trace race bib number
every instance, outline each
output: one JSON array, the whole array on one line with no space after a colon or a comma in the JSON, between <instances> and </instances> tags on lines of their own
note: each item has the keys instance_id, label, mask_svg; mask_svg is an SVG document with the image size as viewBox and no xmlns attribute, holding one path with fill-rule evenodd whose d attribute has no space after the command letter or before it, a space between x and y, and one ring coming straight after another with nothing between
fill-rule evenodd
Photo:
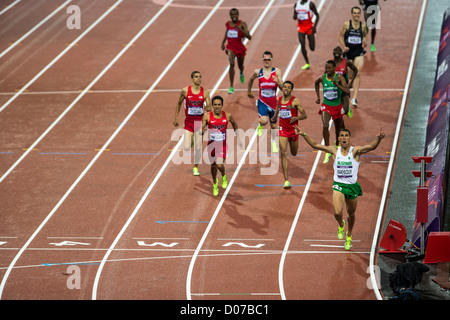
<instances>
[{"instance_id":1,"label":"race bib number","mask_svg":"<svg viewBox=\"0 0 450 320\"><path fill-rule=\"evenodd\" d=\"M349 44L358 45L356 44L361 44L362 42L361 37L359 36L349 36L347 40Z\"/></svg>"},{"instance_id":2,"label":"race bib number","mask_svg":"<svg viewBox=\"0 0 450 320\"><path fill-rule=\"evenodd\" d=\"M287 109L283 109L285 110L280 110L279 114L280 118L285 119L290 119L292 117L291 112L291 110Z\"/></svg>"},{"instance_id":3,"label":"race bib number","mask_svg":"<svg viewBox=\"0 0 450 320\"><path fill-rule=\"evenodd\" d=\"M338 91L336 90L328 90L324 92L324 97L328 100L336 100L338 97Z\"/></svg>"},{"instance_id":4,"label":"race bib number","mask_svg":"<svg viewBox=\"0 0 450 320\"><path fill-rule=\"evenodd\" d=\"M271 89L262 89L261 92L261 96L266 98L275 97L276 93L275 90Z\"/></svg>"},{"instance_id":5,"label":"race bib number","mask_svg":"<svg viewBox=\"0 0 450 320\"><path fill-rule=\"evenodd\" d=\"M188 110L188 115L197 116L201 116L203 113L203 108L199 107L190 107Z\"/></svg>"},{"instance_id":6,"label":"race bib number","mask_svg":"<svg viewBox=\"0 0 450 320\"><path fill-rule=\"evenodd\" d=\"M234 38L232 39L238 38L238 30L234 29L229 29L227 32L227 37L230 38Z\"/></svg>"},{"instance_id":7,"label":"race bib number","mask_svg":"<svg viewBox=\"0 0 450 320\"><path fill-rule=\"evenodd\" d=\"M348 169L337 169L337 176L340 178L347 178L352 177L352 169L350 168Z\"/></svg>"},{"instance_id":8,"label":"race bib number","mask_svg":"<svg viewBox=\"0 0 450 320\"><path fill-rule=\"evenodd\" d=\"M339 178L348 178L352 177L353 173L353 167L351 161L344 161L338 160L337 163L336 173Z\"/></svg>"},{"instance_id":9,"label":"race bib number","mask_svg":"<svg viewBox=\"0 0 450 320\"><path fill-rule=\"evenodd\" d=\"M225 139L225 133L221 132L210 132L210 140L213 141L224 141Z\"/></svg>"},{"instance_id":10,"label":"race bib number","mask_svg":"<svg viewBox=\"0 0 450 320\"><path fill-rule=\"evenodd\" d=\"M309 16L307 12L297 12L297 19L301 21L308 20L309 18Z\"/></svg>"}]
</instances>

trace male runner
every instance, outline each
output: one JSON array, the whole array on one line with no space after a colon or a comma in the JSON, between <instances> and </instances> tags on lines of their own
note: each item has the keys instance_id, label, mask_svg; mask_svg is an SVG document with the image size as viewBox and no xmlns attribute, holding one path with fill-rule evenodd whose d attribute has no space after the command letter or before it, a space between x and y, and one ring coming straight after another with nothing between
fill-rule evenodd
<instances>
[{"instance_id":1,"label":"male runner","mask_svg":"<svg viewBox=\"0 0 450 320\"><path fill-rule=\"evenodd\" d=\"M333 157L334 163L333 204L335 218L338 223L338 239L343 239L344 235L345 221L343 217L344 202L347 206L347 219L348 229L346 233L346 238L344 246L345 250L350 250L352 239L352 233L355 221L355 214L357 206L357 197L363 195L361 187L357 180L360 158L361 155L376 149L381 141L385 137L385 133L381 130L374 141L368 145L352 147L350 144L351 135L349 129L342 129L339 134L339 147L333 146L325 146L317 143L296 125L296 133L303 136L309 145L313 148L324 152L331 153Z\"/></svg>"},{"instance_id":2,"label":"male runner","mask_svg":"<svg viewBox=\"0 0 450 320\"><path fill-rule=\"evenodd\" d=\"M307 114L298 98L292 95L292 92L294 88L294 84L290 81L285 81L282 90L283 95L279 97L276 111L274 116L275 120L279 114L279 142L281 154L281 162L284 178L285 179L284 186L285 190L291 187L288 176L287 149L289 143L291 155L296 156L298 149L298 136L295 132L294 125L298 126L299 120L303 120L307 118Z\"/></svg>"},{"instance_id":3,"label":"male runner","mask_svg":"<svg viewBox=\"0 0 450 320\"><path fill-rule=\"evenodd\" d=\"M325 74L321 75L315 82L315 87L317 98L316 103L320 105L320 85L322 82L323 90L323 100L319 112L322 118L324 144L329 147L329 123L331 119L334 121L336 138L336 145L338 142L339 131L344 127L344 122L342 118L345 112L342 105L341 96L343 92L350 94L350 91L343 76L336 73L336 65L333 60L329 60L325 65ZM326 153L325 158L323 163L328 163L331 155L330 153Z\"/></svg>"},{"instance_id":4,"label":"male runner","mask_svg":"<svg viewBox=\"0 0 450 320\"><path fill-rule=\"evenodd\" d=\"M316 30L319 20L319 14L316 7L315 3L310 0L298 0L294 6L294 12L293 19L297 21L298 31L298 38L301 46L302 54L306 62L306 64L302 67L302 71L310 68L309 60L307 55L306 44L306 36L308 37L309 47L311 51L315 51L315 36ZM316 17L316 21L313 23L312 19L313 17L313 13Z\"/></svg>"},{"instance_id":5,"label":"male runner","mask_svg":"<svg viewBox=\"0 0 450 320\"><path fill-rule=\"evenodd\" d=\"M236 133L238 128L237 124L230 113L222 112L223 102L223 98L220 96L214 96L212 99L212 111L204 114L202 122L202 131L203 133L208 129L209 138L208 147L207 147L209 159L211 163L211 172L213 184L213 195L217 196L219 192L217 175L217 171L220 171L222 175L222 188L224 189L229 185L226 177L224 164L226 157L227 141L226 143L227 135L227 129L228 123L231 123ZM239 144L241 145L241 142L238 137Z\"/></svg>"},{"instance_id":6,"label":"male runner","mask_svg":"<svg viewBox=\"0 0 450 320\"><path fill-rule=\"evenodd\" d=\"M243 21L239 20L239 13L238 9L234 8L229 11L231 20L226 23L226 31L221 45L221 49L225 51L228 56L230 65L229 71L230 87L228 93L230 94L234 92L235 61L237 60L240 73L240 82L244 84L245 78L244 73L244 63L246 52L246 48L243 43L244 37L245 37L251 40L251 36L248 29L247 24ZM225 47L225 42L228 44Z\"/></svg>"},{"instance_id":7,"label":"male runner","mask_svg":"<svg viewBox=\"0 0 450 320\"><path fill-rule=\"evenodd\" d=\"M371 50L372 52L376 52L376 48L374 44L375 40L376 32L376 26L378 22L379 16L379 12L381 9L378 0L359 0L360 5L363 5L364 17L367 25L370 30L371 28ZM370 19L371 17L371 21L367 21Z\"/></svg>"},{"instance_id":8,"label":"male runner","mask_svg":"<svg viewBox=\"0 0 450 320\"><path fill-rule=\"evenodd\" d=\"M342 57L343 52L341 47L339 45L333 49L333 53L334 61L336 65L336 73L342 75L345 79L350 90L352 88L354 79L358 72L358 70L354 64L349 60ZM352 118L353 113L351 108L349 104L349 95L343 91L341 98L342 104L344 109L344 113L347 114L348 118ZM353 75L349 83L348 71L348 67L353 71Z\"/></svg>"},{"instance_id":9,"label":"male runner","mask_svg":"<svg viewBox=\"0 0 450 320\"><path fill-rule=\"evenodd\" d=\"M259 69L255 69L248 83L248 96L252 98L254 97L251 91L254 79L258 78L259 82L259 99L257 100L257 104L259 117L258 132L258 136L262 135L263 126L265 126L270 120L271 134L271 147L273 153L278 153L278 148L276 138L277 119L273 118L277 105L277 96L276 98L277 87L281 89L283 87L281 70L272 66L273 54L269 51L265 51L262 56L263 60L263 68Z\"/></svg>"},{"instance_id":10,"label":"male runner","mask_svg":"<svg viewBox=\"0 0 450 320\"><path fill-rule=\"evenodd\" d=\"M194 148L194 160L193 175L199 176L198 165L201 159L202 146L201 123L203 116L204 106L206 102L205 111L211 111L211 106L210 95L209 91L201 86L202 77L200 71L194 71L191 73L192 85L183 88L180 94L175 111L174 126L178 128L178 115L183 101L185 101L185 118L184 127L185 131L184 142L184 150L189 151L192 145Z\"/></svg>"},{"instance_id":11,"label":"male runner","mask_svg":"<svg viewBox=\"0 0 450 320\"><path fill-rule=\"evenodd\" d=\"M351 9L352 19L344 23L339 38L340 43L342 48L344 48L344 57L354 63L358 70L358 74L354 78L354 84L353 97L350 101L354 107L357 107L357 97L360 85L360 77L364 62L364 54L367 52L363 49L367 46L367 29L366 24L360 21L361 10L358 6Z\"/></svg>"}]
</instances>

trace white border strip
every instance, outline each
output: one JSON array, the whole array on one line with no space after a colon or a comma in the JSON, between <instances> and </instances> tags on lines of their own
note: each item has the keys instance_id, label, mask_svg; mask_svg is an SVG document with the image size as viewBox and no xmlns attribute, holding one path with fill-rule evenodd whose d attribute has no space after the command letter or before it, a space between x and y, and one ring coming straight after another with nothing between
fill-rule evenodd
<instances>
[{"instance_id":1,"label":"white border strip","mask_svg":"<svg viewBox=\"0 0 450 320\"><path fill-rule=\"evenodd\" d=\"M379 290L381 290L378 286L374 263L378 240L387 197L387 193L389 188L395 156L391 156L387 173L381 202L373 240L370 255L370 262L369 266L371 283L375 294L378 300L384 300ZM411 58L401 106L400 113L398 119L394 141L391 153L392 155L396 155L400 132L402 125L404 112L406 107L406 103L409 95L410 84L414 68L422 27L422 26L427 5L427 0L424 0L422 6L421 12L417 29Z\"/></svg>"}]
</instances>

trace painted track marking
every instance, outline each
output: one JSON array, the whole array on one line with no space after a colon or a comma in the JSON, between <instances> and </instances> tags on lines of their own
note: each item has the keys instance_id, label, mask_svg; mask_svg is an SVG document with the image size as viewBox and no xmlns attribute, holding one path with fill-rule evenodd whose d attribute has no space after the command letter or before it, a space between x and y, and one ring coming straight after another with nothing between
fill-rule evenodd
<instances>
[{"instance_id":1,"label":"painted track marking","mask_svg":"<svg viewBox=\"0 0 450 320\"><path fill-rule=\"evenodd\" d=\"M0 15L4 14L6 12L20 2L22 0L16 0L16 1L12 3L1 11L0 10Z\"/></svg>"},{"instance_id":2,"label":"painted track marking","mask_svg":"<svg viewBox=\"0 0 450 320\"><path fill-rule=\"evenodd\" d=\"M60 200L19 251L10 264L0 284L0 300L6 283L6 282L13 267L19 258L33 240L73 190L101 155L110 143L121 130L131 117L137 110L163 76L167 72L168 68L166 68L166 72L163 72L151 88L147 92L117 129L84 170ZM119 0L104 13L90 28L94 26L98 23L119 5L124 0ZM147 28L157 19L173 0L170 0L166 6L160 9L157 13L142 30ZM132 40L119 54L108 66L112 65L126 50L133 42ZM32 145L36 145L53 127L59 121L55 121L53 125L48 128L47 131ZM23 159L32 149L30 146L28 153L25 153L19 160ZM140 36L141 32L132 39L135 40ZM4 179L5 175L11 171L9 171L0 179L0 183ZM64 114L59 117L63 118ZM106 68L102 71L106 72ZM85 91L87 91L88 87ZM86 33L87 29L84 34Z\"/></svg>"},{"instance_id":3,"label":"painted track marking","mask_svg":"<svg viewBox=\"0 0 450 320\"><path fill-rule=\"evenodd\" d=\"M191 288L192 274L196 259L210 230L212 227L220 209L228 194L238 174L240 169L245 161L250 149L257 137L257 133L256 130L249 142L249 145L245 151L242 158L229 183L210 221L197 247L194 252L188 270L186 282L186 292L187 300L191 300ZM260 24L273 4L274 0L271 0L267 5L257 21L250 32L252 35ZM218 87L219 83L222 82L228 72L229 66L228 66L217 84L216 87ZM245 39L244 45L247 43L248 39Z\"/></svg>"},{"instance_id":4,"label":"painted track marking","mask_svg":"<svg viewBox=\"0 0 450 320\"><path fill-rule=\"evenodd\" d=\"M108 9L104 14L91 25L78 37L74 41L69 44L65 50L64 50L56 57L46 66L34 77L24 86L0 108L0 113L20 95L26 90L39 78L50 68L75 45L110 13L124 0L118 0L115 4Z\"/></svg>"},{"instance_id":5,"label":"painted track marking","mask_svg":"<svg viewBox=\"0 0 450 320\"><path fill-rule=\"evenodd\" d=\"M99 280L102 271L105 263L112 251L131 222L143 204L162 174L170 163L174 155L184 140L181 138L161 168L149 187L128 219L104 256L95 277L92 294L92 299L97 300L97 292ZM203 21L169 64L144 97L138 104L139 106L170 69L193 40L206 24L224 0L220 0L213 9Z\"/></svg>"},{"instance_id":6,"label":"painted track marking","mask_svg":"<svg viewBox=\"0 0 450 320\"><path fill-rule=\"evenodd\" d=\"M101 73L65 110L27 150L22 155L0 178L0 183L12 172L39 143L60 121L72 108L81 98L94 84L109 69L110 64ZM0 108L0 113L13 101L27 88L33 83L66 53L76 43L80 40L99 23L120 4L124 0L118 0L115 4L108 9L105 13L90 26L69 46L62 52L21 89L12 97ZM0 298L1 296L1 285L0 287Z\"/></svg>"},{"instance_id":7,"label":"painted track marking","mask_svg":"<svg viewBox=\"0 0 450 320\"><path fill-rule=\"evenodd\" d=\"M55 10L40 22L27 32L21 37L13 43L6 49L1 53L0 54L0 58L1 58L5 55L24 40L35 31L44 24L61 10L69 3L73 0L67 0Z\"/></svg>"}]
</instances>

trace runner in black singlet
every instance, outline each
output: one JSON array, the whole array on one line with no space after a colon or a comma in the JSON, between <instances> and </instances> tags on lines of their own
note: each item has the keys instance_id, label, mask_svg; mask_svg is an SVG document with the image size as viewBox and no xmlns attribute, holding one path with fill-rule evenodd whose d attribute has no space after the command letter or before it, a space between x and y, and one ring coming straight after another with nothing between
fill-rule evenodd
<instances>
[{"instance_id":1,"label":"runner in black singlet","mask_svg":"<svg viewBox=\"0 0 450 320\"><path fill-rule=\"evenodd\" d=\"M358 7L353 7L351 10L352 19L344 23L339 38L340 43L344 53L344 57L351 61L358 69L358 74L354 77L353 94L351 102L354 107L357 107L357 99L360 83L360 76L364 63L364 54L367 52L363 49L367 46L367 27L364 22L360 21L361 9Z\"/></svg>"}]
</instances>

